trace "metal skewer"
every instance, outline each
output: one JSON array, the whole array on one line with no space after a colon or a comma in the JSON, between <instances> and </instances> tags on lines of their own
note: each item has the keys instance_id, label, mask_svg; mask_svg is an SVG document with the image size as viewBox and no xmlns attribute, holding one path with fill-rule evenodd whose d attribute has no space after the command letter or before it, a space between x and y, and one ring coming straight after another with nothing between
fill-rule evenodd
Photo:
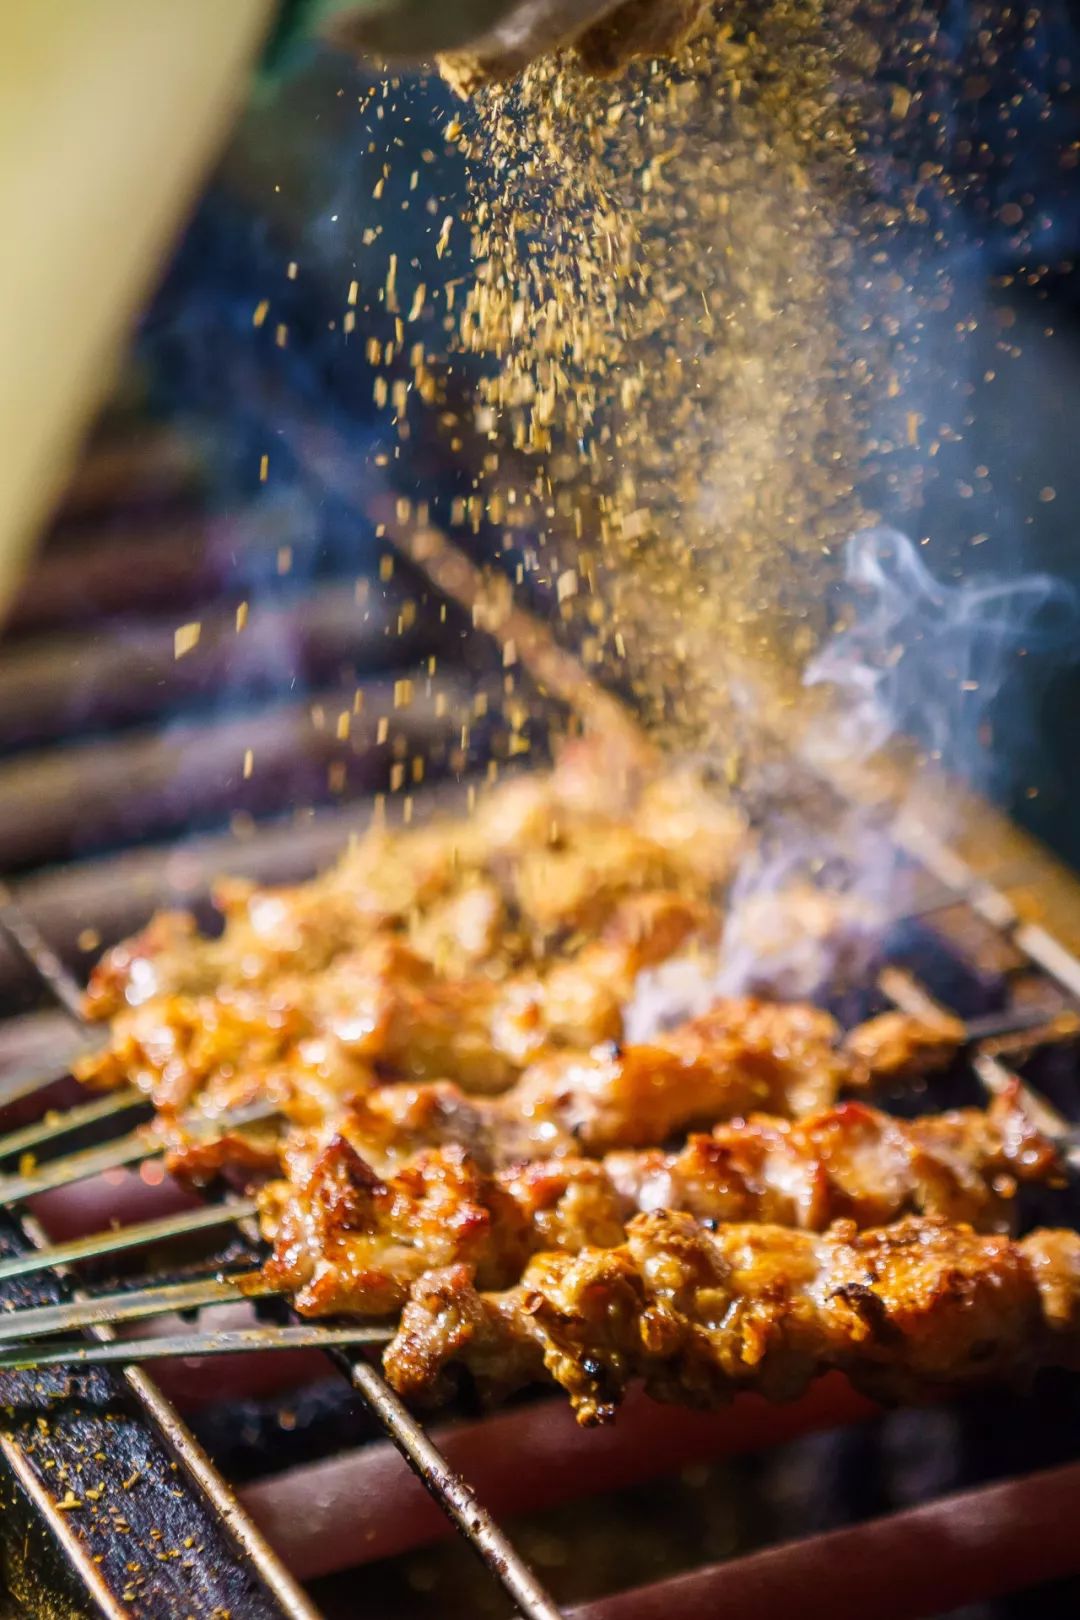
<instances>
[{"instance_id":1,"label":"metal skewer","mask_svg":"<svg viewBox=\"0 0 1080 1620\"><path fill-rule=\"evenodd\" d=\"M1080 1022L1072 1011L1049 1011L1045 1008L1031 1007L1009 1008L967 1020L965 1027L965 1044L974 1045L987 1041L1002 1039L1015 1035L1045 1031L1047 1039L1063 1039L1080 1032Z\"/></svg>"},{"instance_id":2,"label":"metal skewer","mask_svg":"<svg viewBox=\"0 0 1080 1620\"><path fill-rule=\"evenodd\" d=\"M9 1206L23 1201L45 1191L70 1184L160 1155L164 1148L147 1133L141 1131L124 1136L102 1146L82 1151L53 1161L25 1175L0 1177L0 1206Z\"/></svg>"},{"instance_id":3,"label":"metal skewer","mask_svg":"<svg viewBox=\"0 0 1080 1620\"><path fill-rule=\"evenodd\" d=\"M71 1021L81 1030L86 1030L87 1024L83 1011L83 999L81 989L31 918L16 900L7 884L0 883L0 925L5 933L37 975L43 980Z\"/></svg>"},{"instance_id":4,"label":"metal skewer","mask_svg":"<svg viewBox=\"0 0 1080 1620\"><path fill-rule=\"evenodd\" d=\"M0 1342L17 1343L24 1339L106 1324L111 1326L170 1313L203 1308L211 1305L242 1302L278 1292L266 1283L258 1271L248 1271L228 1276L217 1276L123 1292L112 1292L52 1305L40 1306L0 1313Z\"/></svg>"},{"instance_id":5,"label":"metal skewer","mask_svg":"<svg viewBox=\"0 0 1080 1620\"><path fill-rule=\"evenodd\" d=\"M47 1074L38 1073L17 1075L7 1082L0 1083L0 1108L4 1108L46 1089L69 1077L71 1070L70 1064L66 1064Z\"/></svg>"},{"instance_id":6,"label":"metal skewer","mask_svg":"<svg viewBox=\"0 0 1080 1620\"><path fill-rule=\"evenodd\" d=\"M37 1149L76 1130L120 1115L140 1106L150 1107L150 1100L139 1091L125 1088L124 1090L63 1111L50 1111L40 1120L0 1137L0 1159L12 1158Z\"/></svg>"},{"instance_id":7,"label":"metal skewer","mask_svg":"<svg viewBox=\"0 0 1080 1620\"><path fill-rule=\"evenodd\" d=\"M332 1327L307 1324L278 1327L265 1326L217 1331L197 1331L134 1341L119 1340L97 1344L79 1340L44 1346L34 1344L0 1352L0 1370L34 1370L47 1367L137 1363L164 1358L205 1356L311 1348L325 1348L385 1344L393 1336L394 1326L359 1325Z\"/></svg>"},{"instance_id":8,"label":"metal skewer","mask_svg":"<svg viewBox=\"0 0 1080 1620\"><path fill-rule=\"evenodd\" d=\"M1068 1120L1041 1095L1022 1082L1019 1076L996 1056L987 1052L979 1052L973 1059L973 1068L982 1085L990 1095L997 1096L1019 1085L1024 1108L1037 1128L1058 1145L1068 1161L1074 1165L1076 1161L1076 1132Z\"/></svg>"},{"instance_id":9,"label":"metal skewer","mask_svg":"<svg viewBox=\"0 0 1080 1620\"><path fill-rule=\"evenodd\" d=\"M22 1176L0 1177L0 1207L21 1202L42 1192L71 1184L111 1170L161 1156L166 1149L148 1126L101 1146L57 1158ZM194 1135L206 1135L212 1140L215 1134L274 1118L279 1111L276 1105L261 1103L241 1111L212 1118L189 1120L184 1127Z\"/></svg>"},{"instance_id":10,"label":"metal skewer","mask_svg":"<svg viewBox=\"0 0 1080 1620\"><path fill-rule=\"evenodd\" d=\"M1037 1032L1046 1040L1061 1040L1080 1033L1080 1018L1072 1007L1049 1008L1030 1005L1007 1007L965 1020L963 1041L966 1046L978 1046L984 1043ZM901 1011L931 1021L952 1016L906 968L886 966L878 976L878 987L890 1002Z\"/></svg>"},{"instance_id":11,"label":"metal skewer","mask_svg":"<svg viewBox=\"0 0 1080 1620\"><path fill-rule=\"evenodd\" d=\"M0 1280L31 1275L56 1267L70 1265L84 1260L111 1256L130 1250L241 1222L257 1213L257 1206L253 1200L236 1199L220 1205L211 1205L131 1225L114 1228L0 1260Z\"/></svg>"}]
</instances>

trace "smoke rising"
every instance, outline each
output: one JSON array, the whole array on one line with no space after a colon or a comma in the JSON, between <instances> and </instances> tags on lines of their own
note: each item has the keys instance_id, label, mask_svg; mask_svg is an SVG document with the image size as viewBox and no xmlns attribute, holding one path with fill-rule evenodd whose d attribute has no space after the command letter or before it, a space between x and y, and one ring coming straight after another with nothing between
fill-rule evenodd
<instances>
[{"instance_id":1,"label":"smoke rising","mask_svg":"<svg viewBox=\"0 0 1080 1620\"><path fill-rule=\"evenodd\" d=\"M946 582L933 575L913 541L892 528L876 528L855 535L847 546L837 627L805 669L804 685L833 689L828 711L807 740L806 756L828 774L829 765L865 761L898 738L912 738L930 760L986 795L1002 794L1019 774L1038 723L1037 700L1050 661L1067 656L1080 622L1076 592L1047 573L1029 573L1010 581L990 576ZM642 1039L675 1020L704 1010L715 996L764 991L794 998L865 981L881 949L890 919L903 912L905 874L887 821L874 809L855 803L824 819L801 803L795 782L773 798L784 808L767 816L732 886L723 942L715 960L674 962L643 978L630 1015L630 1032ZM937 830L948 833L948 805Z\"/></svg>"},{"instance_id":2,"label":"smoke rising","mask_svg":"<svg viewBox=\"0 0 1080 1620\"><path fill-rule=\"evenodd\" d=\"M844 578L845 618L806 668L805 685L833 687L837 704L814 742L818 758L866 759L897 735L914 738L931 758L979 790L990 793L1020 768L1036 719L1037 692L1049 658L1067 648L1078 626L1077 599L1073 588L1045 573L1030 573L1010 581L993 576L945 582L931 573L912 540L894 529L876 528L855 536L847 547Z\"/></svg>"}]
</instances>

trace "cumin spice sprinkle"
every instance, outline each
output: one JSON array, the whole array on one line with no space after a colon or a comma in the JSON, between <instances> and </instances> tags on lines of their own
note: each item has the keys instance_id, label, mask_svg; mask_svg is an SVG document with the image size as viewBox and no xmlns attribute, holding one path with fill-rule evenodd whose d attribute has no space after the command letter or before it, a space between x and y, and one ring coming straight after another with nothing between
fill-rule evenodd
<instances>
[{"instance_id":1,"label":"cumin spice sprinkle","mask_svg":"<svg viewBox=\"0 0 1080 1620\"><path fill-rule=\"evenodd\" d=\"M850 222L860 185L859 94L837 95L836 84L864 82L871 53L841 4L782 0L770 8L727 6L673 58L637 63L615 80L593 79L570 52L535 63L513 84L484 88L454 123L468 166L475 277L465 296L455 341L462 351L489 359L473 424L492 444L479 491L483 513L525 554L520 574L527 587L575 579L575 590L554 589L554 609L574 634L587 662L611 673L634 697L645 721L672 742L706 746L721 725L727 655L777 655L798 667L821 628L822 564L862 520L851 473L858 460L859 372L843 322L851 275Z\"/></svg>"}]
</instances>

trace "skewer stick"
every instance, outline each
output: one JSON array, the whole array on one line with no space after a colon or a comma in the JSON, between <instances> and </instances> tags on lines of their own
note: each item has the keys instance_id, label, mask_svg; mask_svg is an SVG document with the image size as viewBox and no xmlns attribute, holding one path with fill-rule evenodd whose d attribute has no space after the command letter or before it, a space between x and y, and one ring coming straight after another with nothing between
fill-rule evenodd
<instances>
[{"instance_id":1,"label":"skewer stick","mask_svg":"<svg viewBox=\"0 0 1080 1620\"><path fill-rule=\"evenodd\" d=\"M136 1341L114 1341L96 1344L79 1340L45 1346L31 1344L0 1352L0 1370L34 1370L48 1367L120 1364L129 1365L151 1360L316 1348L379 1346L389 1342L395 1328L370 1325L331 1327L306 1324L285 1327L263 1326L214 1332L198 1331Z\"/></svg>"},{"instance_id":2,"label":"skewer stick","mask_svg":"<svg viewBox=\"0 0 1080 1620\"><path fill-rule=\"evenodd\" d=\"M992 1041L996 1042L1038 1033L1041 1042L1065 1040L1080 1032L1080 1019L1071 1008L1054 1009L1030 1005L1005 1007L967 1020L964 1025L964 1043L973 1046ZM878 976L878 987L891 1003L904 1012L929 1021L952 1016L908 969L887 965Z\"/></svg>"},{"instance_id":3,"label":"skewer stick","mask_svg":"<svg viewBox=\"0 0 1080 1620\"><path fill-rule=\"evenodd\" d=\"M0 1159L12 1158L41 1147L75 1130L120 1115L141 1105L149 1106L149 1099L135 1089L127 1089L63 1111L50 1111L40 1120L0 1137Z\"/></svg>"},{"instance_id":4,"label":"skewer stick","mask_svg":"<svg viewBox=\"0 0 1080 1620\"><path fill-rule=\"evenodd\" d=\"M221 1205L211 1205L127 1226L110 1229L0 1260L0 1280L31 1275L56 1267L119 1254L126 1251L241 1222L257 1213L257 1204L252 1200L235 1199Z\"/></svg>"},{"instance_id":5,"label":"skewer stick","mask_svg":"<svg viewBox=\"0 0 1080 1620\"><path fill-rule=\"evenodd\" d=\"M1071 1009L1056 1013L1035 1006L1007 1008L968 1020L965 1026L966 1044L973 1045L988 1041L1007 1041L1010 1037L1037 1034L1041 1042L1066 1040L1080 1032L1080 1023Z\"/></svg>"},{"instance_id":6,"label":"skewer stick","mask_svg":"<svg viewBox=\"0 0 1080 1620\"><path fill-rule=\"evenodd\" d=\"M68 1077L71 1071L70 1064L66 1064L47 1074L18 1075L9 1082L0 1083L0 1108L4 1108L46 1089L51 1086Z\"/></svg>"},{"instance_id":7,"label":"skewer stick","mask_svg":"<svg viewBox=\"0 0 1080 1620\"><path fill-rule=\"evenodd\" d=\"M277 1293L256 1270L225 1276L217 1276L135 1290L96 1295L58 1304L19 1309L0 1314L0 1342L13 1343L58 1332L142 1320L169 1313L193 1310L224 1303L236 1303Z\"/></svg>"},{"instance_id":8,"label":"skewer stick","mask_svg":"<svg viewBox=\"0 0 1080 1620\"><path fill-rule=\"evenodd\" d=\"M0 1207L8 1207L44 1192L72 1184L109 1171L161 1156L166 1149L148 1126L100 1146L58 1158L22 1176L0 1177ZM217 1117L198 1117L187 1122L187 1129L196 1135L206 1135L212 1140L215 1134L274 1118L279 1111L276 1105L261 1102L243 1110Z\"/></svg>"},{"instance_id":9,"label":"skewer stick","mask_svg":"<svg viewBox=\"0 0 1080 1620\"><path fill-rule=\"evenodd\" d=\"M24 1201L42 1192L69 1185L94 1176L160 1156L164 1149L148 1132L140 1131L125 1136L99 1147L64 1156L25 1175L0 1177L0 1207L7 1207Z\"/></svg>"}]
</instances>

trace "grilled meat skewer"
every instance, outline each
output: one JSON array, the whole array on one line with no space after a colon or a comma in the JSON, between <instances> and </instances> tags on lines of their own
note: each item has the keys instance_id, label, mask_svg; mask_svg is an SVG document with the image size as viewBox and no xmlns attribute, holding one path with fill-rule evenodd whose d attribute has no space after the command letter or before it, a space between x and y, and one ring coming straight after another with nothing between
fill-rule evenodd
<instances>
[{"instance_id":1,"label":"grilled meat skewer","mask_svg":"<svg viewBox=\"0 0 1080 1620\"><path fill-rule=\"evenodd\" d=\"M968 1386L1022 1379L1043 1366L1080 1367L1080 1234L1066 1230L1041 1230L1017 1242L940 1219L913 1217L889 1227L859 1232L853 1222L839 1222L820 1235L769 1225L734 1225L711 1234L687 1214L661 1211L632 1219L623 1247L535 1257L518 1286L500 1294L480 1294L466 1265L428 1273L416 1284L384 1363L394 1388L410 1397L437 1396L446 1388L448 1368L466 1367L484 1394L496 1397L548 1375L565 1388L583 1426L610 1421L629 1384L638 1379L658 1399L704 1407L723 1403L740 1390L754 1390L773 1400L793 1399L820 1373L837 1368L872 1397L900 1401L944 1394Z\"/></svg>"},{"instance_id":2,"label":"grilled meat skewer","mask_svg":"<svg viewBox=\"0 0 1080 1620\"><path fill-rule=\"evenodd\" d=\"M169 994L115 1016L111 1044L81 1064L78 1077L95 1089L134 1082L163 1110L235 1109L268 1095L312 1115L304 1100L316 1091L337 1099L382 1078L453 1080L468 1091L493 1092L507 1088L539 1055L568 1048L584 1048L622 1036L622 1008L639 973L673 953L691 936L707 938L714 916L705 904L671 891L627 896L614 907L598 937L565 960L520 968L504 977L484 971L446 975L397 934L381 933L317 973L280 975L270 986L222 988L211 994ZM463 907L481 894L467 890L459 899Z\"/></svg>"},{"instance_id":3,"label":"grilled meat skewer","mask_svg":"<svg viewBox=\"0 0 1080 1620\"><path fill-rule=\"evenodd\" d=\"M1056 1150L1031 1126L1016 1093L997 1098L986 1113L975 1109L903 1122L859 1103L848 1103L795 1122L757 1115L691 1138L680 1151L616 1152L599 1161L567 1158L518 1164L494 1174L483 1171L459 1145L428 1151L393 1175L378 1176L341 1132L307 1163L296 1153L296 1181L273 1181L259 1195L263 1233L275 1246L265 1274L307 1314L386 1315L401 1306L412 1283L429 1268L467 1262L481 1288L507 1287L518 1280L532 1253L619 1246L631 1215L663 1207L686 1211L706 1226L755 1220L819 1231L843 1216L863 1228L883 1224L909 1213L944 1215L988 1231L1007 1223L1008 1198L1018 1181L1049 1181L1061 1172Z\"/></svg>"},{"instance_id":4,"label":"grilled meat skewer","mask_svg":"<svg viewBox=\"0 0 1080 1620\"><path fill-rule=\"evenodd\" d=\"M601 744L582 742L566 747L555 771L512 780L481 802L472 816L394 832L374 827L325 874L292 887L264 888L233 880L220 884L215 895L226 922L220 938L203 937L189 913L160 913L143 932L108 951L92 973L85 1006L87 1017L105 1020L169 995L200 997L221 990L266 990L293 974L308 980L382 935L393 934L441 972L461 976L488 965L503 977L520 965L567 960L602 934L617 908L629 898L667 890L702 904L718 899L747 838L744 820L687 771L642 783L632 766L611 759Z\"/></svg>"},{"instance_id":5,"label":"grilled meat skewer","mask_svg":"<svg viewBox=\"0 0 1080 1620\"><path fill-rule=\"evenodd\" d=\"M760 1109L791 1118L832 1104L843 1091L863 1091L878 1075L863 1053L873 1054L875 1018L844 1037L832 1016L805 1002L779 1003L747 996L717 1001L709 1011L645 1045L596 1050L582 1056L559 1056L533 1066L503 1102L530 1123L533 1137L538 1123L590 1154L615 1148L651 1145L695 1126L743 1116ZM901 1072L899 1019L907 1033L903 1046L909 1075L931 1072L949 1062L964 1039L963 1025L947 1017L933 1023L888 1012L887 1076L894 1079Z\"/></svg>"},{"instance_id":6,"label":"grilled meat skewer","mask_svg":"<svg viewBox=\"0 0 1080 1620\"><path fill-rule=\"evenodd\" d=\"M242 1100L271 1097L295 1118L340 1131L365 1162L381 1175L432 1147L461 1144L485 1169L536 1158L595 1156L616 1148L651 1146L689 1129L763 1110L786 1118L832 1105L842 1091L862 1091L876 1077L854 1043L872 1052L876 1023L888 1025L887 1073L894 1078L904 1029L910 1072L922 1073L949 1060L963 1037L963 1026L949 1018L933 1024L892 1012L859 1027L845 1039L831 1016L810 1005L743 998L717 1002L709 1012L644 1045L603 1044L587 1052L554 1056L532 1065L506 1093L493 1097L471 1095L451 1083L373 1085L355 1070L342 1085L323 1045L307 1048L308 1066L289 1070L287 1083L273 1067L252 1074ZM173 1134L170 1170L194 1180L214 1175L232 1162L229 1140L193 1139L178 1127ZM277 1167L277 1148L271 1140L263 1164L269 1174ZM245 1149L243 1167L257 1168ZM168 1114L159 1117L159 1128L168 1128ZM241 1099L231 1089L232 1107Z\"/></svg>"}]
</instances>

